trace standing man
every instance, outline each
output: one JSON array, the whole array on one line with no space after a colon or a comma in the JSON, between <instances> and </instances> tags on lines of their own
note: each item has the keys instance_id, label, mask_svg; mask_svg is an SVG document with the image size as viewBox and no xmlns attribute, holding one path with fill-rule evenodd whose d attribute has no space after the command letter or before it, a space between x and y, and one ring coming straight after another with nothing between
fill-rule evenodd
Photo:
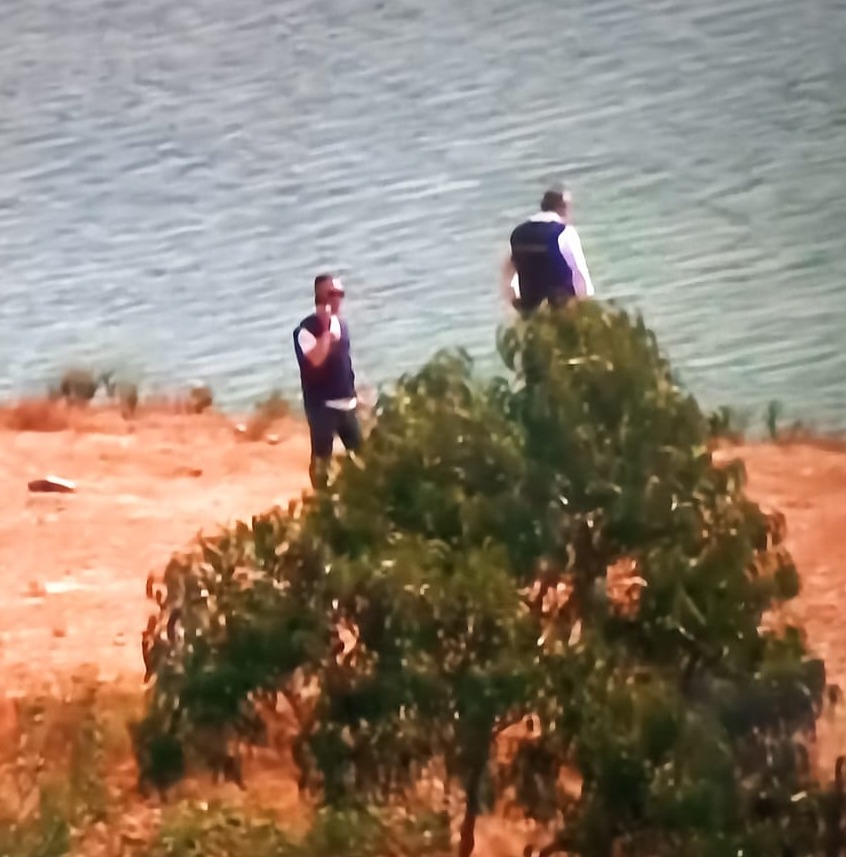
<instances>
[{"instance_id":1,"label":"standing man","mask_svg":"<svg viewBox=\"0 0 846 857\"><path fill-rule=\"evenodd\" d=\"M525 314L535 311L546 301L553 306L563 305L574 298L593 297L594 290L579 236L575 227L568 222L571 205L571 194L562 187L555 187L545 193L541 201L540 212L515 228L510 237L511 253L505 263L503 271L503 285L507 298L515 308Z\"/></svg>"},{"instance_id":2,"label":"standing man","mask_svg":"<svg viewBox=\"0 0 846 857\"><path fill-rule=\"evenodd\" d=\"M316 276L314 283L315 312L301 321L294 331L294 347L300 371L304 406L310 432L311 456L309 471L312 487L317 488L326 484L335 434L339 437L348 451L357 451L361 442L361 432L356 413L357 401L354 372L352 366L349 330L346 322L340 317L340 309L344 294L344 288L340 280L327 273Z\"/></svg>"}]
</instances>

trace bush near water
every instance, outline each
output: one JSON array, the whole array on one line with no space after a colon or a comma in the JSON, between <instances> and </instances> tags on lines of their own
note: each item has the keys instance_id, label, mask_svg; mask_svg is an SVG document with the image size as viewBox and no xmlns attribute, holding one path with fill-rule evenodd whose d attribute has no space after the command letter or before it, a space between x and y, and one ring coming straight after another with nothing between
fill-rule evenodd
<instances>
[{"instance_id":1,"label":"bush near water","mask_svg":"<svg viewBox=\"0 0 846 857\"><path fill-rule=\"evenodd\" d=\"M198 543L194 555L175 558L148 590L159 606L144 635L150 687L145 716L132 727L142 787L164 791L196 764L238 781L242 746L263 742L284 699L295 720L291 738L303 789L330 808L418 806L422 783L442 782L445 806L455 809L458 855L473 853L476 817L509 799L553 833L552 848L584 857L619 855L800 855L840 853L840 787L819 787L809 752L825 688L825 671L783 609L799 592L798 572L783 545L783 520L747 499L742 462L715 462L710 451L709 417L682 387L643 320L611 306L585 302L503 328L497 340L505 371L492 381L479 378L463 352L440 352L418 372L404 376L379 400L375 423L359 456L343 460L326 490Z\"/></svg>"}]
</instances>

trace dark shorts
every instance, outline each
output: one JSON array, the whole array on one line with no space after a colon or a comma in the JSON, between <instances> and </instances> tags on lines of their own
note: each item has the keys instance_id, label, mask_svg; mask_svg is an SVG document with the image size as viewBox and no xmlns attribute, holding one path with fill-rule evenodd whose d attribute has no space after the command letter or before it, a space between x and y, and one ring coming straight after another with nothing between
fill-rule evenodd
<instances>
[{"instance_id":1,"label":"dark shorts","mask_svg":"<svg viewBox=\"0 0 846 857\"><path fill-rule=\"evenodd\" d=\"M328 407L324 405L319 405L306 408L306 415L310 431L311 449L312 458L330 458L332 454L334 437L338 436L348 451L354 451L359 448L361 441L361 432L355 409L344 411Z\"/></svg>"}]
</instances>

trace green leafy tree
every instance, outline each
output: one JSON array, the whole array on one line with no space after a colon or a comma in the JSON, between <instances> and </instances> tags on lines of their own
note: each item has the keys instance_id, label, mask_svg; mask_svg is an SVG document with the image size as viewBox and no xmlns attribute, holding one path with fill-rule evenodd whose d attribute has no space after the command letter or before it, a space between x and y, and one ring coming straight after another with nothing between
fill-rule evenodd
<instances>
[{"instance_id":1,"label":"green leafy tree","mask_svg":"<svg viewBox=\"0 0 846 857\"><path fill-rule=\"evenodd\" d=\"M329 493L318 499L313 516L339 562L330 575L333 601L357 632L356 654L339 678L324 683L312 745L330 800L351 792L386 798L413 784L426 764L441 758L462 786L466 804L461 830L461 855L472 853L475 823L488 774L492 739L503 728L528 713L543 679L537 641L541 633L539 617L527 610L520 583L527 581L531 557L537 553L537 525L521 497L524 463L520 432L506 419L493 392L473 381L467 356L438 355L421 373L401 379L394 393L381 400L378 423L360 459L344 467Z\"/></svg>"},{"instance_id":2,"label":"green leafy tree","mask_svg":"<svg viewBox=\"0 0 846 857\"><path fill-rule=\"evenodd\" d=\"M770 802L789 806L790 795L809 782L809 771L792 736L797 729L812 730L825 674L819 661L805 661L801 634L790 627L783 633L762 631L766 613L798 594L798 574L781 544L778 519L769 519L744 494L745 475L739 462L716 466L707 450L708 420L678 382L643 321L590 304L511 328L501 338L502 355L518 379L510 411L524 427L536 509L545 501L548 512L544 554L550 559L548 583L560 585L562 576L572 594L559 617L567 630L578 622L587 651L602 665L569 711L565 705L552 722L573 737L584 785L579 817L570 824L582 854L609 854L623 843L630 853L668 853L706 853L737 836L749 846L762 832L751 811L738 813L736 807ZM696 756L677 751L693 737L715 766L707 776L691 770Z\"/></svg>"},{"instance_id":3,"label":"green leafy tree","mask_svg":"<svg viewBox=\"0 0 846 857\"><path fill-rule=\"evenodd\" d=\"M381 398L373 430L359 455L344 461L328 488L285 513L277 511L201 546L201 556L174 563L164 581L160 614L148 630L149 671L155 678L148 717L135 733L143 770L179 773L188 752L234 760L233 744L261 737L260 703L283 692L298 706L292 676L312 678L320 690L295 742L304 784L318 785L326 803L407 801L424 773L442 767L463 796L458 855L473 853L477 815L510 785L531 815L561 830L552 846L590 857L667 854L810 853L824 827L800 732L812 733L826 677L821 663L807 658L801 630L779 620L780 606L798 594L798 574L782 544L782 519L764 513L746 497L744 468L737 462L715 462L708 448L713 422L682 387L643 321L615 308L585 301L564 310L543 311L500 332L499 347L508 374L487 383L475 378L467 354L441 353ZM530 715L535 728L504 763L494 751L503 734ZM558 788L565 770L583 782L577 796Z\"/></svg>"}]
</instances>

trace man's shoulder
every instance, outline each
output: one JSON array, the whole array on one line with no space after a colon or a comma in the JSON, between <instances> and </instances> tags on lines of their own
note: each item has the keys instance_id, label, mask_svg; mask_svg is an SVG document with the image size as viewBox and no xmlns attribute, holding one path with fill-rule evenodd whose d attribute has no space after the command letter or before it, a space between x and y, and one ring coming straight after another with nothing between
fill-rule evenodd
<instances>
[{"instance_id":1,"label":"man's shoulder","mask_svg":"<svg viewBox=\"0 0 846 857\"><path fill-rule=\"evenodd\" d=\"M576 245L580 244L580 237L577 228L572 224L565 224L565 227L560 234L559 240L568 244Z\"/></svg>"},{"instance_id":2,"label":"man's shoulder","mask_svg":"<svg viewBox=\"0 0 846 857\"><path fill-rule=\"evenodd\" d=\"M522 221L514 228L513 232L522 231L528 231L535 232L542 231L548 234L564 232L568 229L568 225L557 216L547 212L541 212Z\"/></svg>"},{"instance_id":3,"label":"man's shoulder","mask_svg":"<svg viewBox=\"0 0 846 857\"><path fill-rule=\"evenodd\" d=\"M298 325L293 330L294 345L304 352L310 351L316 344L319 332L319 325L315 323L318 321L316 315L313 314L302 319Z\"/></svg>"},{"instance_id":4,"label":"man's shoulder","mask_svg":"<svg viewBox=\"0 0 846 857\"><path fill-rule=\"evenodd\" d=\"M312 313L302 319L295 328L295 334L302 330L305 330L312 333L319 327L319 320L316 314Z\"/></svg>"}]
</instances>

